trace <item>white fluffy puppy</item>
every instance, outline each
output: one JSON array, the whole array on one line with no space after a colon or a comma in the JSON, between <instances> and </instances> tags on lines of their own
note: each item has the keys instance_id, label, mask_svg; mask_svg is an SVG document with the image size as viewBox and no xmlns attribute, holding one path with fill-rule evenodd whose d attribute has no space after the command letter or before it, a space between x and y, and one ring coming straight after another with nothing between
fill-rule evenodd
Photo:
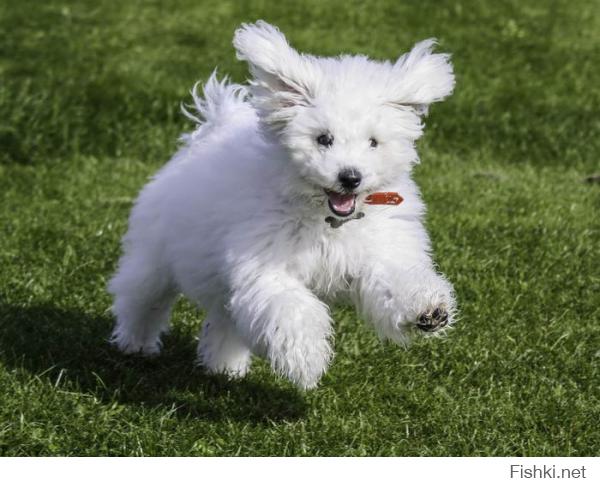
<instances>
[{"instance_id":1,"label":"white fluffy puppy","mask_svg":"<svg viewBox=\"0 0 600 487\"><path fill-rule=\"evenodd\" d=\"M253 79L245 86L217 81L214 74L204 87L204 100L194 93L199 128L184 137L184 146L141 192L131 214L119 268L109 285L117 321L111 340L124 352L158 353L161 333L168 329L171 306L180 292L207 311L198 349L199 360L207 370L240 378L248 371L252 352L268 359L274 369L304 389L315 387L332 358L332 325L327 303L348 297L381 337L401 343L418 330L433 332L452 322L455 305L452 286L433 266L427 233L422 223L424 206L409 171L418 160L414 142L422 135L422 118L430 103L441 100L453 92L454 78L448 54L432 54L433 40L422 41L394 63L373 61L364 56L318 57L297 53L277 28L261 21L240 26L233 39L238 58L248 62ZM397 206L367 206L365 199L374 192L397 192L405 201Z\"/></svg>"}]
</instances>

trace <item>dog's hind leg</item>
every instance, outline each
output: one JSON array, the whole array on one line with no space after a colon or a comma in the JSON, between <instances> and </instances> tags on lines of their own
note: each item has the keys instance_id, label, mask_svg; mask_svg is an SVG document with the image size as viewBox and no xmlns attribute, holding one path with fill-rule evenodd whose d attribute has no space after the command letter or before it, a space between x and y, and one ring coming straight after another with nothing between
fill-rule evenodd
<instances>
[{"instance_id":1,"label":"dog's hind leg","mask_svg":"<svg viewBox=\"0 0 600 487\"><path fill-rule=\"evenodd\" d=\"M168 329L171 309L176 297L176 290L172 284L168 272L153 259L143 258L139 255L126 254L122 257L118 271L109 284L109 290L114 297L113 311L118 321L112 333L111 340L120 350L126 353L141 353L147 355L159 354L161 343L160 334Z\"/></svg>"},{"instance_id":2,"label":"dog's hind leg","mask_svg":"<svg viewBox=\"0 0 600 487\"><path fill-rule=\"evenodd\" d=\"M223 373L234 378L243 377L248 371L251 361L251 352L239 335L225 309L221 306L215 305L210 310L202 328L198 349L198 363L212 373Z\"/></svg>"}]
</instances>

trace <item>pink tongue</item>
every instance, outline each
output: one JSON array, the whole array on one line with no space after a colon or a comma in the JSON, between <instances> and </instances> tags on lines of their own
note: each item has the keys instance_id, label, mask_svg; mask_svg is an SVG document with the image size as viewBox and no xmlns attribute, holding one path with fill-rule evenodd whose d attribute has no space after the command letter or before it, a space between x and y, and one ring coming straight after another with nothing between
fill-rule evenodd
<instances>
[{"instance_id":1,"label":"pink tongue","mask_svg":"<svg viewBox=\"0 0 600 487\"><path fill-rule=\"evenodd\" d=\"M353 207L355 199L355 195L351 194L342 194L334 192L329 192L328 194L331 205L335 210L341 213L345 213L351 211Z\"/></svg>"}]
</instances>

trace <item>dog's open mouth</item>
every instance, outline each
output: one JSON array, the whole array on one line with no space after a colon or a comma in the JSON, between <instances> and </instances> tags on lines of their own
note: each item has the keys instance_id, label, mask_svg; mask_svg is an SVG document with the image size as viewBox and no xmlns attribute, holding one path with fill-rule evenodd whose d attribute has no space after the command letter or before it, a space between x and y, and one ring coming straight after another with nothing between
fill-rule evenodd
<instances>
[{"instance_id":1,"label":"dog's open mouth","mask_svg":"<svg viewBox=\"0 0 600 487\"><path fill-rule=\"evenodd\" d=\"M355 210L356 204L356 194L340 193L334 191L326 190L328 198L329 207L333 213L337 216L344 217L350 216Z\"/></svg>"}]
</instances>

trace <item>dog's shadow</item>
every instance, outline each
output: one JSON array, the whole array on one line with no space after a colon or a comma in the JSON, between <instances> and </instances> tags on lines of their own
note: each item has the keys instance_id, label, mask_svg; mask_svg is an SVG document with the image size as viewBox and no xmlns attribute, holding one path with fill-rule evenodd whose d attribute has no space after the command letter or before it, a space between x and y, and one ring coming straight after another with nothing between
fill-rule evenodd
<instances>
[{"instance_id":1,"label":"dog's shadow","mask_svg":"<svg viewBox=\"0 0 600 487\"><path fill-rule=\"evenodd\" d=\"M207 375L194 365L196 343L190 337L175 330L165 338L163 354L151 359L138 356L124 356L110 346L107 340L113 321L107 316L87 314L77 310L67 310L48 305L25 307L11 306L0 302L0 359L8 368L23 368L36 375L44 377L57 387L88 393L105 402L117 401L122 404L161 407L178 415L215 421L230 420L256 423L299 419L305 415L306 403L302 395L291 386L283 382L261 381L260 374L251 374L244 379L231 381L224 377Z\"/></svg>"}]
</instances>

